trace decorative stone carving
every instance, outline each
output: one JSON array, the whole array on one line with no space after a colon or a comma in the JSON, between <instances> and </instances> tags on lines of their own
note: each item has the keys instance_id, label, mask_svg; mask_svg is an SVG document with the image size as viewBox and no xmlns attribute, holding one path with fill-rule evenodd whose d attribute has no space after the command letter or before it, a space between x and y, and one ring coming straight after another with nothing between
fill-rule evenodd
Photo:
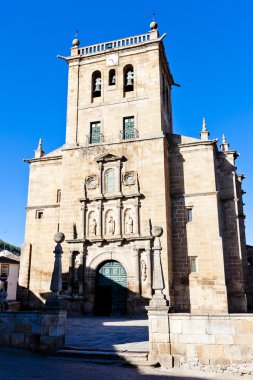
<instances>
[{"instance_id":1,"label":"decorative stone carving","mask_svg":"<svg viewBox=\"0 0 253 380\"><path fill-rule=\"evenodd\" d=\"M127 212L125 215L125 234L132 234L133 232L133 219Z\"/></svg>"},{"instance_id":2,"label":"decorative stone carving","mask_svg":"<svg viewBox=\"0 0 253 380\"><path fill-rule=\"evenodd\" d=\"M106 227L106 231L108 235L114 235L115 231L115 223L114 219L112 215L111 214L108 218Z\"/></svg>"},{"instance_id":3,"label":"decorative stone carving","mask_svg":"<svg viewBox=\"0 0 253 380\"><path fill-rule=\"evenodd\" d=\"M147 266L145 260L142 259L141 262L141 277L142 281L146 281L147 277Z\"/></svg>"},{"instance_id":4,"label":"decorative stone carving","mask_svg":"<svg viewBox=\"0 0 253 380\"><path fill-rule=\"evenodd\" d=\"M163 233L163 228L160 226L154 226L152 229L152 235L155 237L160 237Z\"/></svg>"},{"instance_id":5,"label":"decorative stone carving","mask_svg":"<svg viewBox=\"0 0 253 380\"><path fill-rule=\"evenodd\" d=\"M99 184L98 183L98 177L94 175L90 176L86 179L86 186L88 190L93 190L97 188Z\"/></svg>"},{"instance_id":6,"label":"decorative stone carving","mask_svg":"<svg viewBox=\"0 0 253 380\"><path fill-rule=\"evenodd\" d=\"M54 237L54 241L57 243L62 243L64 241L65 237L65 236L62 232L59 232L55 233Z\"/></svg>"},{"instance_id":7,"label":"decorative stone carving","mask_svg":"<svg viewBox=\"0 0 253 380\"><path fill-rule=\"evenodd\" d=\"M95 235L93 236L97 235L97 222L95 218L94 217L94 213L92 213L90 214L89 225L89 235Z\"/></svg>"},{"instance_id":8,"label":"decorative stone carving","mask_svg":"<svg viewBox=\"0 0 253 380\"><path fill-rule=\"evenodd\" d=\"M132 171L128 172L126 172L123 176L123 182L125 186L130 186L136 184L136 172Z\"/></svg>"}]
</instances>

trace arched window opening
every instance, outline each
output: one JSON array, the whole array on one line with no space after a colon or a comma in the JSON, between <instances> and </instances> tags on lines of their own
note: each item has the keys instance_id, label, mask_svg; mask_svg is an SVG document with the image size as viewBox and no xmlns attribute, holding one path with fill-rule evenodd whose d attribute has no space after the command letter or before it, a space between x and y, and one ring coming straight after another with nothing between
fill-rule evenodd
<instances>
[{"instance_id":1,"label":"arched window opening","mask_svg":"<svg viewBox=\"0 0 253 380\"><path fill-rule=\"evenodd\" d=\"M92 97L100 97L101 95L101 85L102 87L101 72L99 71L95 71L92 75Z\"/></svg>"},{"instance_id":2,"label":"arched window opening","mask_svg":"<svg viewBox=\"0 0 253 380\"><path fill-rule=\"evenodd\" d=\"M126 92L133 91L134 89L134 70L132 65L126 65L124 69L124 91Z\"/></svg>"},{"instance_id":3,"label":"arched window opening","mask_svg":"<svg viewBox=\"0 0 253 380\"><path fill-rule=\"evenodd\" d=\"M115 69L111 69L109 72L109 86L112 86L116 84L116 73Z\"/></svg>"},{"instance_id":4,"label":"arched window opening","mask_svg":"<svg viewBox=\"0 0 253 380\"><path fill-rule=\"evenodd\" d=\"M113 193L115 190L115 174L113 169L108 169L105 173L105 192L108 193Z\"/></svg>"}]
</instances>

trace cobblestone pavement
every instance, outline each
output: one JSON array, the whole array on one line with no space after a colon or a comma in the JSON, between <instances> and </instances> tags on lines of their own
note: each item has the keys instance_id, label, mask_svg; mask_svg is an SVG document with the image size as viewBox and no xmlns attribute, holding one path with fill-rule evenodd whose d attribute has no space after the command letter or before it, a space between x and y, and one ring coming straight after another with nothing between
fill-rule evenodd
<instances>
[{"instance_id":1,"label":"cobblestone pavement","mask_svg":"<svg viewBox=\"0 0 253 380\"><path fill-rule=\"evenodd\" d=\"M102 350L125 351L148 351L148 320L141 318L133 318L101 317L71 317L67 319L67 324L66 347L76 347L91 350L101 349Z\"/></svg>"},{"instance_id":2,"label":"cobblestone pavement","mask_svg":"<svg viewBox=\"0 0 253 380\"><path fill-rule=\"evenodd\" d=\"M62 358L42 355L19 349L3 347L0 347L0 380L32 380L36 379L43 380L68 380L72 379L79 380L164 380L226 380L238 380L243 378L238 376L223 374L210 374L193 371L172 370L164 371L159 368L152 368L148 367L139 368L105 365L94 363L86 363L79 359ZM253 377L248 376L244 379L252 380Z\"/></svg>"}]
</instances>

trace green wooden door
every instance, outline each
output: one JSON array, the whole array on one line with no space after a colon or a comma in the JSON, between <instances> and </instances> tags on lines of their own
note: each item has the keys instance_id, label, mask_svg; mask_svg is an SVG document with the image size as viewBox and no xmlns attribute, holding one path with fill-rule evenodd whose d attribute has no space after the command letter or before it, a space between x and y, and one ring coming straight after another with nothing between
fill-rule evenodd
<instances>
[{"instance_id":1,"label":"green wooden door","mask_svg":"<svg viewBox=\"0 0 253 380\"><path fill-rule=\"evenodd\" d=\"M102 266L98 271L96 278L96 286L95 309L95 315L125 315L127 312L127 275L125 270L119 262L115 261L109 261Z\"/></svg>"}]
</instances>

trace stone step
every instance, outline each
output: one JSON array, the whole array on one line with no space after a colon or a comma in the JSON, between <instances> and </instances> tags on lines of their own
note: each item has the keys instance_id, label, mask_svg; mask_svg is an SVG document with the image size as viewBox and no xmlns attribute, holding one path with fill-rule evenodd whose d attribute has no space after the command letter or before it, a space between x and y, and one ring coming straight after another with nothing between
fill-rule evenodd
<instances>
[{"instance_id":1,"label":"stone step","mask_svg":"<svg viewBox=\"0 0 253 380\"><path fill-rule=\"evenodd\" d=\"M105 363L110 364L133 365L149 366L153 365L148 362L148 351L123 351L101 350L90 350L79 348L70 347L72 348L67 348L56 351L57 356L71 357L76 358L80 358L84 361L89 362Z\"/></svg>"}]
</instances>

